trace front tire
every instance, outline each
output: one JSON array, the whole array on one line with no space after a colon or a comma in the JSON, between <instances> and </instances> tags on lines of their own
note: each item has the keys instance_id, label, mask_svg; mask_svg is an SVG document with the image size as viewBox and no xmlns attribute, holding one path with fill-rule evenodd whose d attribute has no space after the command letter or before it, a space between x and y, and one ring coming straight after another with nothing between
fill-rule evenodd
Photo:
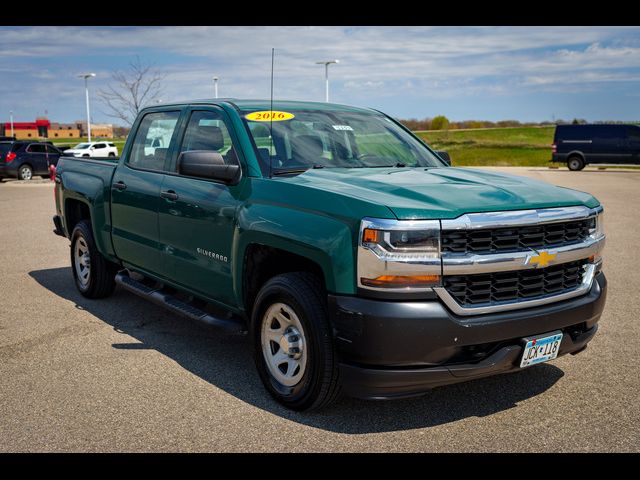
<instances>
[{"instance_id":1,"label":"front tire","mask_svg":"<svg viewBox=\"0 0 640 480\"><path fill-rule=\"evenodd\" d=\"M275 276L262 287L256 298L251 323L256 366L264 386L275 399L286 407L299 411L315 410L327 406L339 396L339 384L337 360L332 334L328 318L324 288L316 276L306 272L296 272Z\"/></svg>"},{"instance_id":2,"label":"front tire","mask_svg":"<svg viewBox=\"0 0 640 480\"><path fill-rule=\"evenodd\" d=\"M585 166L584 160L581 157L577 156L573 156L568 159L567 164L568 168L573 171L578 171L582 170Z\"/></svg>"},{"instance_id":3,"label":"front tire","mask_svg":"<svg viewBox=\"0 0 640 480\"><path fill-rule=\"evenodd\" d=\"M71 238L71 257L72 271L77 289L84 297L94 299L107 297L112 293L115 287L115 280L116 266L104 258L99 252L95 244L89 220L81 220L74 228Z\"/></svg>"},{"instance_id":4,"label":"front tire","mask_svg":"<svg viewBox=\"0 0 640 480\"><path fill-rule=\"evenodd\" d=\"M33 171L30 165L21 165L18 170L18 175L17 175L19 180L31 180L33 176Z\"/></svg>"}]
</instances>

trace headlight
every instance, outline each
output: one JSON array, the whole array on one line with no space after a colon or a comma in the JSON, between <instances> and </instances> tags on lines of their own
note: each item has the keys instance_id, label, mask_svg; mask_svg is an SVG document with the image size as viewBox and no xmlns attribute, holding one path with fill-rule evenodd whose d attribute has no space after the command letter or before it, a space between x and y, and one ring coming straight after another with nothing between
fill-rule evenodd
<instances>
[{"instance_id":1,"label":"headlight","mask_svg":"<svg viewBox=\"0 0 640 480\"><path fill-rule=\"evenodd\" d=\"M589 234L594 238L599 238L604 236L604 213L602 210L600 213L591 219L591 223L589 227Z\"/></svg>"},{"instance_id":2,"label":"headlight","mask_svg":"<svg viewBox=\"0 0 640 480\"><path fill-rule=\"evenodd\" d=\"M440 224L439 220L417 221L402 221L364 218L361 223L358 247L358 287L375 290L424 291L441 284L440 232Z\"/></svg>"}]
</instances>

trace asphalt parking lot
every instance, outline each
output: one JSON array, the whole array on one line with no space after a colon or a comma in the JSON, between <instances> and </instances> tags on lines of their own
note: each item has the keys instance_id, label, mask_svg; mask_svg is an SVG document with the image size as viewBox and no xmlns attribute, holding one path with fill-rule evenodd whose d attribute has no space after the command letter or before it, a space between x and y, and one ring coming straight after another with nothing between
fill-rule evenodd
<instances>
[{"instance_id":1,"label":"asphalt parking lot","mask_svg":"<svg viewBox=\"0 0 640 480\"><path fill-rule=\"evenodd\" d=\"M574 172L536 168L497 168L595 194L605 206L607 241L604 266L609 282L608 299L599 332L586 351L516 373L436 389L421 398L388 402L360 401L346 398L319 413L303 414L288 411L270 399L257 378L246 337L226 334L175 316L119 288L110 299L93 301L82 298L73 286L67 240L53 235L51 217L54 213L52 183L2 182L0 193L0 451L261 451L274 452L331 451L345 452L448 451L638 451L640 446L640 380L638 364L640 353L640 249L634 246L640 231L640 171L607 170Z\"/></svg>"}]
</instances>

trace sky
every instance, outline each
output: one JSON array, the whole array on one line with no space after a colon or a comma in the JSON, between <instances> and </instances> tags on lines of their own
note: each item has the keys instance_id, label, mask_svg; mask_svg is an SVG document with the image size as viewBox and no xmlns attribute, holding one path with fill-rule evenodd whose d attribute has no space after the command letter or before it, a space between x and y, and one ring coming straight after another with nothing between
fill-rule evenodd
<instances>
[{"instance_id":1,"label":"sky","mask_svg":"<svg viewBox=\"0 0 640 480\"><path fill-rule=\"evenodd\" d=\"M314 62L338 58L339 64L329 66L331 102L376 108L397 118L422 118L445 115L451 120L505 120L536 121L581 118L591 121L613 120L640 121L640 27L254 27L0 27L0 121L9 121L9 112L14 111L14 121L33 121L36 116L47 115L52 121L69 122L85 118L84 83L76 75L82 72L96 72L96 77L90 80L90 97L93 122L123 123L106 115L107 110L95 93L111 83L113 71L125 70L136 55L166 74L161 101L175 101L213 97L213 76L219 76L219 96L241 98L270 98L271 47L275 47L274 98L324 101L324 67Z\"/></svg>"}]
</instances>

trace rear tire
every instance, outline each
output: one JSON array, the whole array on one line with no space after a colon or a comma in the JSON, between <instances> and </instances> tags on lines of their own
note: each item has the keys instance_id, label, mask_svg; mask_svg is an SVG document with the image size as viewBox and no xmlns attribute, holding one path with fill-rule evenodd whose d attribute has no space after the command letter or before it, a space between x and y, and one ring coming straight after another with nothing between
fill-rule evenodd
<instances>
[{"instance_id":1,"label":"rear tire","mask_svg":"<svg viewBox=\"0 0 640 480\"><path fill-rule=\"evenodd\" d=\"M33 170L31 166L26 164L20 166L17 173L17 176L19 180L31 180L33 177Z\"/></svg>"},{"instance_id":2,"label":"rear tire","mask_svg":"<svg viewBox=\"0 0 640 480\"><path fill-rule=\"evenodd\" d=\"M325 289L317 277L307 272L295 272L275 276L262 287L255 300L251 324L256 366L264 386L277 401L288 408L299 411L306 411L319 409L332 403L339 395L339 373L335 348L327 313Z\"/></svg>"},{"instance_id":3,"label":"rear tire","mask_svg":"<svg viewBox=\"0 0 640 480\"><path fill-rule=\"evenodd\" d=\"M117 266L107 260L101 255L96 247L90 223L88 220L81 220L74 228L71 238L71 262L73 275L77 289L84 297L94 299L107 297L112 293L115 287L115 277Z\"/></svg>"},{"instance_id":4,"label":"rear tire","mask_svg":"<svg viewBox=\"0 0 640 480\"><path fill-rule=\"evenodd\" d=\"M582 170L585 166L584 160L580 157L574 155L568 159L567 163L568 169L574 171L578 171Z\"/></svg>"}]
</instances>

